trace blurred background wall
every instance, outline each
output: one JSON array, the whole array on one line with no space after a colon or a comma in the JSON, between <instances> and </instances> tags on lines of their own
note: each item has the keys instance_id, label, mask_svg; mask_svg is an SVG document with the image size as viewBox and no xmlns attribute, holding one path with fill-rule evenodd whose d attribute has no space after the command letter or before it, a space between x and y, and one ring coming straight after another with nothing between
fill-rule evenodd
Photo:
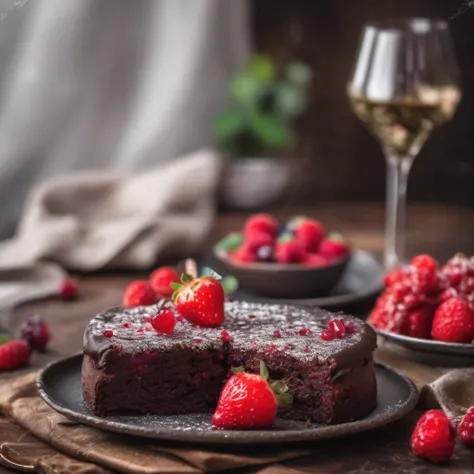
<instances>
[{"instance_id":1,"label":"blurred background wall","mask_svg":"<svg viewBox=\"0 0 474 474\"><path fill-rule=\"evenodd\" d=\"M422 16L448 18L464 4L464 0L344 0L317 1L297 0L252 0L251 5L251 25L255 49L285 60L295 58L302 59L314 68L310 107L297 127L304 137L297 157L305 168L303 185L296 199L304 202L324 200L383 200L385 191L385 167L379 143L374 140L351 111L345 93L346 81L350 73L355 55L362 26L366 21L404 16ZM462 74L463 98L454 119L434 134L415 161L410 178L408 192L410 201L431 201L469 205L474 204L474 9L470 8L452 22L452 31Z\"/></svg>"}]
</instances>

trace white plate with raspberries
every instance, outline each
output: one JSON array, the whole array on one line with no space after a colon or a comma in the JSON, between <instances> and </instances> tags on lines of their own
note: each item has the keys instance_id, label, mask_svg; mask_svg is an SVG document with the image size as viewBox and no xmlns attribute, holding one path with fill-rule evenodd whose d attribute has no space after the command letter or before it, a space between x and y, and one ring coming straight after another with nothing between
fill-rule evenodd
<instances>
[{"instance_id":1,"label":"white plate with raspberries","mask_svg":"<svg viewBox=\"0 0 474 474\"><path fill-rule=\"evenodd\" d=\"M467 257L461 254L457 254L443 265L438 264L433 258L427 255L421 255L414 257L409 265L403 268L394 270L385 277L384 282L385 290L379 298L369 317L369 322L378 333L394 343L414 351L450 355L460 355L474 358L474 257Z\"/></svg>"}]
</instances>

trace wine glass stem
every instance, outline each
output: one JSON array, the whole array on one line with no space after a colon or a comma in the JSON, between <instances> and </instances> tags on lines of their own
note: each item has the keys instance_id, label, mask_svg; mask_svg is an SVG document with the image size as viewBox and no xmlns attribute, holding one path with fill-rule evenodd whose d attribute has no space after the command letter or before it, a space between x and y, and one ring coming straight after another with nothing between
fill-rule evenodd
<instances>
[{"instance_id":1,"label":"wine glass stem","mask_svg":"<svg viewBox=\"0 0 474 474\"><path fill-rule=\"evenodd\" d=\"M386 226L385 249L384 261L385 269L389 271L395 267L403 264L405 248L405 213L406 203L407 181L412 162L412 157L406 157L394 156L386 151L387 171L387 186L386 209Z\"/></svg>"}]
</instances>

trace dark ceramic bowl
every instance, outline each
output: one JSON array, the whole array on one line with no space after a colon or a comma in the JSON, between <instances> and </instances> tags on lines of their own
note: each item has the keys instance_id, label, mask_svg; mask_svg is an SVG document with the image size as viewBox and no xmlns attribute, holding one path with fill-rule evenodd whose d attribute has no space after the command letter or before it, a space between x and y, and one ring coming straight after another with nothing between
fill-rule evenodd
<instances>
[{"instance_id":1,"label":"dark ceramic bowl","mask_svg":"<svg viewBox=\"0 0 474 474\"><path fill-rule=\"evenodd\" d=\"M240 288L260 296L284 298L300 298L319 295L327 295L338 282L343 274L350 260L350 254L331 264L319 267L308 267L298 264L260 263L250 263L241 265L231 261L227 258L228 254L225 250L214 248L214 254L225 273L235 276L238 280Z\"/></svg>"}]
</instances>

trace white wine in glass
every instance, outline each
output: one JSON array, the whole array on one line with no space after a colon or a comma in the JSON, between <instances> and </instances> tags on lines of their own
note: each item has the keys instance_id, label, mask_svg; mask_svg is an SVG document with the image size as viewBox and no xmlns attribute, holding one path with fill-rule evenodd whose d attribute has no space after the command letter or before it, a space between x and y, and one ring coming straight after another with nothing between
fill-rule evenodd
<instances>
[{"instance_id":1,"label":"white wine in glass","mask_svg":"<svg viewBox=\"0 0 474 474\"><path fill-rule=\"evenodd\" d=\"M447 24L443 21L416 18L375 23L365 27L354 70L348 85L348 95L354 112L369 128L382 145L387 163L387 185L386 236L384 262L387 270L404 263L404 220L407 180L412 162L426 141L436 128L452 118L460 100L459 75L454 56Z\"/></svg>"}]
</instances>

